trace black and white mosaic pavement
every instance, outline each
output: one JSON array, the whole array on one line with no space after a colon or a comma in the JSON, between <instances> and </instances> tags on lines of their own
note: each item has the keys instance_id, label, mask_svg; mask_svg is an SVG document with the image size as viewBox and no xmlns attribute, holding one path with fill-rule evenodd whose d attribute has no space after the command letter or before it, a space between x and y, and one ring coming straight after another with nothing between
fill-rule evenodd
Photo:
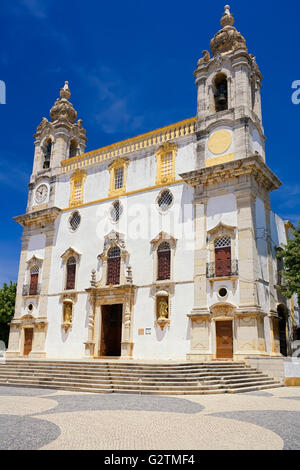
<instances>
[{"instance_id":1,"label":"black and white mosaic pavement","mask_svg":"<svg viewBox=\"0 0 300 470\"><path fill-rule=\"evenodd\" d=\"M188 444L190 449L249 449L300 450L300 397L299 388L284 388L238 395L219 395L180 397L168 397L137 395L99 394L63 392L43 389L0 386L0 450L72 449L79 448L112 449L148 448L152 449L161 443L161 449L173 449L176 442L179 449L185 450ZM157 440L157 436L164 436L163 441Z\"/></svg>"}]
</instances>

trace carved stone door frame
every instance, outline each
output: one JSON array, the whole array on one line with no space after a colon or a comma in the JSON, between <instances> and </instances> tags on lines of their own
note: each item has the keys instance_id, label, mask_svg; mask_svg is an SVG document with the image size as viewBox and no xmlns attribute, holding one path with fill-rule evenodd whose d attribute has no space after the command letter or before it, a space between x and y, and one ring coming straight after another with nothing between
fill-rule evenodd
<instances>
[{"instance_id":1,"label":"carved stone door frame","mask_svg":"<svg viewBox=\"0 0 300 470\"><path fill-rule=\"evenodd\" d=\"M113 287L109 286L101 288L95 288L87 289L90 295L91 312L89 318L89 327L88 340L85 344L86 348L86 355L96 358L99 357L101 344L102 307L108 305L122 305L122 325L121 348L121 358L131 359L133 356L133 315L136 287L130 284L126 285Z\"/></svg>"}]
</instances>

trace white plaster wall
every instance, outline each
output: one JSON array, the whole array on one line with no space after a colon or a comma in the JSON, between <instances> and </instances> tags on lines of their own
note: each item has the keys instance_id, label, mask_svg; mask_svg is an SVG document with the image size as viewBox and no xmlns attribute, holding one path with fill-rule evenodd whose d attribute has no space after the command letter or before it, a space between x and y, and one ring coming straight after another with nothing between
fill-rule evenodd
<instances>
[{"instance_id":1,"label":"white plaster wall","mask_svg":"<svg viewBox=\"0 0 300 470\"><path fill-rule=\"evenodd\" d=\"M207 232L213 229L220 223L233 227L237 227L237 209L236 198L234 194L227 194L227 195L211 198L208 200L207 211Z\"/></svg>"},{"instance_id":2,"label":"white plaster wall","mask_svg":"<svg viewBox=\"0 0 300 470\"><path fill-rule=\"evenodd\" d=\"M156 185L156 159L155 152L157 149L132 156L127 170L127 178L126 191L131 192ZM108 197L110 182L110 174L108 168L110 161L97 166L86 169L87 175L85 182L84 193L84 203L100 200ZM183 172L195 170L196 166L195 143L190 141L186 142L178 142L178 149L175 166L175 173L176 179L180 179L179 174ZM69 206L70 192L70 174L61 176L59 180L56 184L55 205L60 208L65 208Z\"/></svg>"},{"instance_id":3,"label":"white plaster wall","mask_svg":"<svg viewBox=\"0 0 300 470\"><path fill-rule=\"evenodd\" d=\"M185 284L183 285L176 285L175 290L175 295L171 301L170 329L166 327L162 332L160 327L154 328L155 314L155 300L151 297L149 288L140 289L138 292L135 306L134 321L134 357L138 359L185 360L187 355L190 351L190 321L186 314L190 313L193 307L194 289L193 284ZM138 336L138 329L151 328L151 335Z\"/></svg>"},{"instance_id":4,"label":"white plaster wall","mask_svg":"<svg viewBox=\"0 0 300 470\"><path fill-rule=\"evenodd\" d=\"M48 357L55 358L63 358L70 359L83 358L85 349L84 342L87 341L88 319L89 307L87 294L80 294L73 311L73 324L71 329L67 332L62 328L63 318L63 307L58 296L49 297L48 302L48 324L45 348Z\"/></svg>"},{"instance_id":5,"label":"white plaster wall","mask_svg":"<svg viewBox=\"0 0 300 470\"><path fill-rule=\"evenodd\" d=\"M83 344L87 337L87 312L85 288L90 287L91 269L97 269L97 280L101 280L102 272L101 264L96 257L104 251L104 236L114 230L124 234L126 247L129 254L128 262L132 267L134 283L139 286L149 286L139 290L135 310L137 317L142 316L144 326L149 323L154 328L154 311L155 299L149 297L149 289L154 280L154 259L151 250L151 240L155 238L163 231L175 237L177 241L174 259L174 282L193 281L194 269L194 239L192 211L193 189L181 183L170 187L174 200L172 208L164 216L157 210L156 201L161 189L157 189L120 198L123 208L123 214L119 224L113 223L108 215L113 201L108 201L77 209L81 216L81 225L76 232L70 231L68 221L73 210L64 212L57 220L55 238L53 249L49 294L53 296L49 298L49 327L46 346L49 357L55 353L62 357L66 357L70 354L74 357L81 357L83 353ZM61 329L62 318L62 307L59 296L64 293L65 281L61 256L70 246L81 254L76 279L76 291L83 292L79 294L74 313L74 327L65 339ZM178 348L177 342L188 321L186 314L191 311L193 302L193 284L191 284L188 302L186 298L187 287L176 286L174 301L174 325L171 330L176 333L168 334L156 341L159 346L157 354L163 359L168 354ZM177 357L183 357L185 353L181 351ZM136 346L142 358L140 346Z\"/></svg>"}]
</instances>

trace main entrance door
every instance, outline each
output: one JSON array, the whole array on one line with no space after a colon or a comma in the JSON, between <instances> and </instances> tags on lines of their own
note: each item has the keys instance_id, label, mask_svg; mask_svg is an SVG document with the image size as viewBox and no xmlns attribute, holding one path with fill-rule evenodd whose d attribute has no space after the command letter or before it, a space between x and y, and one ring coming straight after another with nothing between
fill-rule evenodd
<instances>
[{"instance_id":1,"label":"main entrance door","mask_svg":"<svg viewBox=\"0 0 300 470\"><path fill-rule=\"evenodd\" d=\"M217 351L217 359L233 359L233 321L217 321L216 324Z\"/></svg>"},{"instance_id":2,"label":"main entrance door","mask_svg":"<svg viewBox=\"0 0 300 470\"><path fill-rule=\"evenodd\" d=\"M33 334L33 328L25 328L24 331L24 356L28 356L32 350Z\"/></svg>"},{"instance_id":3,"label":"main entrance door","mask_svg":"<svg viewBox=\"0 0 300 470\"><path fill-rule=\"evenodd\" d=\"M122 325L122 304L118 304L116 305L112 305L102 306L101 338L100 355L102 357L121 357L121 347Z\"/></svg>"}]
</instances>

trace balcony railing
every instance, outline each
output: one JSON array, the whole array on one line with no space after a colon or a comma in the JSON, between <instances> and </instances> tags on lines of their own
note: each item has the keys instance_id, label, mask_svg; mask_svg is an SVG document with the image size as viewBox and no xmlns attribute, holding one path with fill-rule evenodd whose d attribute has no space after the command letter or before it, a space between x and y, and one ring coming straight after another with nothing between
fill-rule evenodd
<instances>
[{"instance_id":1,"label":"balcony railing","mask_svg":"<svg viewBox=\"0 0 300 470\"><path fill-rule=\"evenodd\" d=\"M239 272L238 267L238 261L236 260L230 260L232 261L227 261L215 263L208 263L207 266L207 279L224 278L229 277L238 276Z\"/></svg>"},{"instance_id":2,"label":"balcony railing","mask_svg":"<svg viewBox=\"0 0 300 470\"><path fill-rule=\"evenodd\" d=\"M24 285L23 288L22 295L25 296L31 296L40 295L41 289L41 285L39 284L34 288L29 285Z\"/></svg>"}]
</instances>

